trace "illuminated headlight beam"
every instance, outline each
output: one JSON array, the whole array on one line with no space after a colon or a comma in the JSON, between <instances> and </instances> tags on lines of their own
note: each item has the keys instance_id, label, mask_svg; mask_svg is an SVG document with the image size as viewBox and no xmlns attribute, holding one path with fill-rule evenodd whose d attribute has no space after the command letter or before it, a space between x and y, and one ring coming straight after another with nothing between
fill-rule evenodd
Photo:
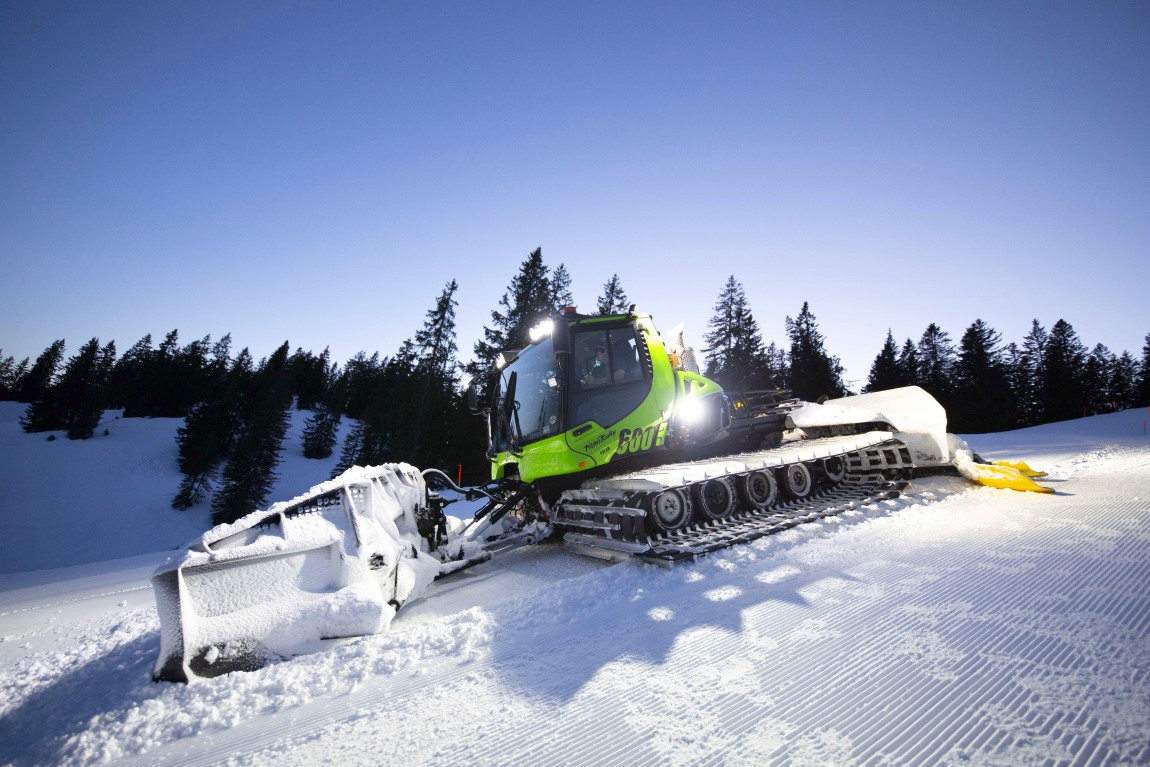
<instances>
[{"instance_id":1,"label":"illuminated headlight beam","mask_svg":"<svg viewBox=\"0 0 1150 767\"><path fill-rule=\"evenodd\" d=\"M697 425L703 421L706 413L706 406L702 399L691 397L687 397L678 405L677 410L678 417L680 421L689 425Z\"/></svg>"},{"instance_id":2,"label":"illuminated headlight beam","mask_svg":"<svg viewBox=\"0 0 1150 767\"><path fill-rule=\"evenodd\" d=\"M546 319L536 325L529 330L529 337L532 343L537 342L551 335L554 328L554 322L550 319Z\"/></svg>"}]
</instances>

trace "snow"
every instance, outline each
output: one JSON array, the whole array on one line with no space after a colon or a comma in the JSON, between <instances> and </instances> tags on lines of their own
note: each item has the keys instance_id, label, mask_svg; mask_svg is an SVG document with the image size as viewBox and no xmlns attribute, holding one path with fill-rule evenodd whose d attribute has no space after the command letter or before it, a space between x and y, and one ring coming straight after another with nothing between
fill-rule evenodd
<instances>
[{"instance_id":1,"label":"snow","mask_svg":"<svg viewBox=\"0 0 1150 767\"><path fill-rule=\"evenodd\" d=\"M9 403L0 403L0 555L6 574L0 575L0 764L477 764L762 765L947 764L951 765L1140 764L1150 762L1150 445L1143 409L966 440L986 459L1019 459L1048 472L1054 496L972 486L952 476L916 479L905 496L672 568L582 559L551 543L529 547L433 584L426 596L402 608L385 634L331 643L327 650L261 669L183 685L149 681L159 646L159 625L148 576L172 551L208 527L202 510L196 527L166 505L178 483L172 444L174 424L110 420L110 435L81 444L21 434ZM291 498L327 475L314 467L274 497ZM281 481L310 462L291 456Z\"/></svg>"},{"instance_id":2,"label":"snow","mask_svg":"<svg viewBox=\"0 0 1150 767\"><path fill-rule=\"evenodd\" d=\"M910 386L852 396L848 398L829 400L822 404L807 403L788 417L798 429L815 426L871 422L891 424L910 451L914 465L918 467L945 466L951 459L946 428L946 412L936 399L918 386Z\"/></svg>"},{"instance_id":3,"label":"snow","mask_svg":"<svg viewBox=\"0 0 1150 767\"><path fill-rule=\"evenodd\" d=\"M4 538L0 545L0 573L12 573L120 558L166 549L177 550L210 527L210 510L206 502L186 511L173 510L170 505L182 479L177 464L176 433L183 419L161 418L120 418L120 411L107 411L91 440L69 441L62 431L25 435L17 424L27 405L0 401L0 501ZM338 456L319 462L302 456L301 437L306 413L293 411L293 422L285 439L283 459L270 499L288 499L329 478Z\"/></svg>"}]
</instances>

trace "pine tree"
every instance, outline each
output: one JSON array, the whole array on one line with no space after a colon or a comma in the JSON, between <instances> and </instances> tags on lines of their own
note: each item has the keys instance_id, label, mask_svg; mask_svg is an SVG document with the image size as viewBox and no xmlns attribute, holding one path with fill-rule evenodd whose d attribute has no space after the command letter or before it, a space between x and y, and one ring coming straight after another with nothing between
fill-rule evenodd
<instances>
[{"instance_id":1,"label":"pine tree","mask_svg":"<svg viewBox=\"0 0 1150 767\"><path fill-rule=\"evenodd\" d=\"M918 385L937 399L946 409L950 409L952 401L952 375L955 362L955 350L949 335L934 323L930 323L917 345L917 354L919 369Z\"/></svg>"},{"instance_id":2,"label":"pine tree","mask_svg":"<svg viewBox=\"0 0 1150 767\"><path fill-rule=\"evenodd\" d=\"M1040 390L1043 407L1043 422L1066 420L1082 416L1087 399L1085 389L1084 370L1088 352L1070 324L1061 319L1052 327L1043 355L1044 374L1040 384Z\"/></svg>"},{"instance_id":3,"label":"pine tree","mask_svg":"<svg viewBox=\"0 0 1150 767\"><path fill-rule=\"evenodd\" d=\"M1128 351L1124 351L1117 359L1114 365L1110 382L1110 389L1115 410L1120 411L1137 406L1136 382L1138 373L1138 363Z\"/></svg>"},{"instance_id":4,"label":"pine tree","mask_svg":"<svg viewBox=\"0 0 1150 767\"><path fill-rule=\"evenodd\" d=\"M486 456L486 423L484 419L476 416L470 411L466 397L457 395L445 417L449 419L453 426L453 433L448 460L436 465L446 471L454 468L461 472L464 486L478 485L490 481L490 464Z\"/></svg>"},{"instance_id":5,"label":"pine tree","mask_svg":"<svg viewBox=\"0 0 1150 767\"><path fill-rule=\"evenodd\" d=\"M374 466L395 460L412 461L412 456L401 447L396 456L394 439L397 431L396 425L408 412L403 407L403 398L398 396L393 383L401 363L393 357L375 382L376 393L374 404L352 426L341 449L340 458L332 473L332 478L353 466Z\"/></svg>"},{"instance_id":6,"label":"pine tree","mask_svg":"<svg viewBox=\"0 0 1150 767\"><path fill-rule=\"evenodd\" d=\"M261 364L252 380L252 384L242 401L242 426L222 475L223 484L212 500L212 516L214 525L234 521L263 505L277 477L276 469L281 462L280 451L290 421L291 383L288 367L289 345L286 341L275 353Z\"/></svg>"},{"instance_id":7,"label":"pine tree","mask_svg":"<svg viewBox=\"0 0 1150 767\"><path fill-rule=\"evenodd\" d=\"M1012 368L1012 379L1016 397L1018 412L1018 422L1020 426L1029 426L1041 423L1044 416L1041 389L1041 382L1045 376L1044 355L1049 335L1037 319L1033 319L1030 331L1024 339L1019 353L1014 361Z\"/></svg>"},{"instance_id":8,"label":"pine tree","mask_svg":"<svg viewBox=\"0 0 1150 767\"><path fill-rule=\"evenodd\" d=\"M29 403L20 422L23 432L31 433L63 429L63 415L58 399L53 395L58 378L58 371L65 349L65 340L61 339L50 345L38 358L24 380L21 390L20 401Z\"/></svg>"},{"instance_id":9,"label":"pine tree","mask_svg":"<svg viewBox=\"0 0 1150 767\"><path fill-rule=\"evenodd\" d=\"M335 478L353 466L360 465L359 457L364 451L365 438L367 427L363 421L356 421L345 438L341 451L339 460L331 472L331 477Z\"/></svg>"},{"instance_id":10,"label":"pine tree","mask_svg":"<svg viewBox=\"0 0 1150 767\"><path fill-rule=\"evenodd\" d=\"M771 341L764 350L763 359L764 368L761 382L764 387L770 389L779 389L790 388L790 368L786 352Z\"/></svg>"},{"instance_id":11,"label":"pine tree","mask_svg":"<svg viewBox=\"0 0 1150 767\"><path fill-rule=\"evenodd\" d=\"M414 421L413 402L417 396L412 384L418 355L413 339L405 339L396 354L380 363L376 354L368 361L360 354L347 364L349 368L355 367L354 375L348 377L349 385L354 385L356 404L353 412L350 397L347 414L356 420L346 438L333 477L354 465L369 466L389 462L394 456L396 460L412 461L410 424Z\"/></svg>"},{"instance_id":12,"label":"pine tree","mask_svg":"<svg viewBox=\"0 0 1150 767\"><path fill-rule=\"evenodd\" d=\"M1083 378L1086 410L1088 414L1097 414L1115 412L1115 398L1111 389L1111 385L1117 358L1104 344L1097 344L1087 358L1083 371Z\"/></svg>"},{"instance_id":13,"label":"pine tree","mask_svg":"<svg viewBox=\"0 0 1150 767\"><path fill-rule=\"evenodd\" d=\"M1022 348L1019 344L1012 342L1002 348L1001 357L1012 399L1013 407L1012 425L1016 428L1025 426L1024 415L1021 398L1023 389L1020 385L1019 377L1022 364Z\"/></svg>"},{"instance_id":14,"label":"pine tree","mask_svg":"<svg viewBox=\"0 0 1150 767\"><path fill-rule=\"evenodd\" d=\"M873 362L869 372L868 381L862 392L876 392L895 388L905 385L903 372L899 365L898 350L894 340L892 332L888 328L888 333L883 347Z\"/></svg>"},{"instance_id":15,"label":"pine tree","mask_svg":"<svg viewBox=\"0 0 1150 767\"><path fill-rule=\"evenodd\" d=\"M17 400L26 403L31 403L43 397L47 391L55 382L58 370L63 359L65 348L65 342L63 338L54 342L40 354L20 384Z\"/></svg>"},{"instance_id":16,"label":"pine tree","mask_svg":"<svg viewBox=\"0 0 1150 767\"><path fill-rule=\"evenodd\" d=\"M358 462L362 464L375 464L397 460L419 463L417 451L427 402L422 398L424 381L417 369L419 358L414 341L407 338L389 362L378 385L375 410L368 415L363 451Z\"/></svg>"},{"instance_id":17,"label":"pine tree","mask_svg":"<svg viewBox=\"0 0 1150 767\"><path fill-rule=\"evenodd\" d=\"M339 410L332 407L327 403L322 403L317 404L310 417L306 420L302 434L302 450L305 457L311 459L325 459L331 456L336 443L341 416Z\"/></svg>"},{"instance_id":18,"label":"pine tree","mask_svg":"<svg viewBox=\"0 0 1150 767\"><path fill-rule=\"evenodd\" d=\"M342 416L343 405L346 400L345 382L336 365L332 364L325 368L324 398L316 403L312 414L305 423L302 435L303 456L313 459L326 459L333 453Z\"/></svg>"},{"instance_id":19,"label":"pine tree","mask_svg":"<svg viewBox=\"0 0 1150 767\"><path fill-rule=\"evenodd\" d=\"M435 307L426 313L424 325L415 335L415 342L418 358L416 366L417 370L430 372L432 375L455 381L455 355L457 351L455 328L455 309L458 304L455 295L458 289L458 283L454 279L446 284L436 302Z\"/></svg>"},{"instance_id":20,"label":"pine tree","mask_svg":"<svg viewBox=\"0 0 1150 767\"><path fill-rule=\"evenodd\" d=\"M21 422L26 433L53 430L65 430L69 439L87 439L92 436L106 406L107 384L116 355L114 341L101 348L98 338L93 338L65 363L62 373L28 408Z\"/></svg>"},{"instance_id":21,"label":"pine tree","mask_svg":"<svg viewBox=\"0 0 1150 767\"><path fill-rule=\"evenodd\" d=\"M78 371L79 385L65 397L66 418L65 425L68 439L88 439L92 437L103 415L107 402L108 384L116 359L116 350L114 341L110 341L104 346L97 348L90 362L84 360L84 370ZM60 383L62 389L68 380L67 369ZM98 347L98 340L93 338L89 345Z\"/></svg>"},{"instance_id":22,"label":"pine tree","mask_svg":"<svg viewBox=\"0 0 1150 767\"><path fill-rule=\"evenodd\" d=\"M225 372L224 377L210 397L192 407L177 433L178 461L183 477L180 487L172 503L174 508L187 509L201 502L211 493L219 474L220 466L232 452L242 426L243 394L251 389L254 373L251 355L245 347ZM218 356L213 364L223 364L223 360Z\"/></svg>"},{"instance_id":23,"label":"pine tree","mask_svg":"<svg viewBox=\"0 0 1150 767\"><path fill-rule=\"evenodd\" d=\"M146 401L154 384L150 379L149 370L154 352L152 345L152 337L150 332L126 350L114 366L109 383L109 402L111 406L124 408L124 417L137 417L146 411Z\"/></svg>"},{"instance_id":24,"label":"pine tree","mask_svg":"<svg viewBox=\"0 0 1150 767\"><path fill-rule=\"evenodd\" d=\"M330 351L327 347L319 357L310 351L306 352L298 347L290 358L288 364L292 390L298 410L313 410L327 397L327 388L330 383L328 376L331 366Z\"/></svg>"},{"instance_id":25,"label":"pine tree","mask_svg":"<svg viewBox=\"0 0 1150 767\"><path fill-rule=\"evenodd\" d=\"M818 330L816 318L810 311L808 302L804 302L798 318L786 317L787 334L790 340L791 387L798 398L813 401L826 397L835 398L845 396L847 392L842 379L842 366L838 358L830 356L825 350L822 335Z\"/></svg>"},{"instance_id":26,"label":"pine tree","mask_svg":"<svg viewBox=\"0 0 1150 767\"><path fill-rule=\"evenodd\" d=\"M447 284L437 300L434 308L427 312L424 325L415 335L417 357L414 368L415 384L418 389L418 403L415 413L415 421L411 428L412 460L428 467L442 462L448 451L453 430L451 421L443 416L457 396L458 381L456 355L455 310L457 303L454 297L459 285L454 279Z\"/></svg>"},{"instance_id":27,"label":"pine tree","mask_svg":"<svg viewBox=\"0 0 1150 767\"><path fill-rule=\"evenodd\" d=\"M209 357L213 346L210 335L188 344L182 348L177 356L174 374L178 382L175 403L174 417L184 416L192 406L207 396Z\"/></svg>"},{"instance_id":28,"label":"pine tree","mask_svg":"<svg viewBox=\"0 0 1150 767\"><path fill-rule=\"evenodd\" d=\"M475 361L468 365L467 372L474 376L482 375L491 368L498 353L506 349L521 348L526 341L529 329L554 312L556 295L542 258L541 248L536 248L521 265L519 271L499 302L501 310L491 311L492 325L484 328L484 338L474 344Z\"/></svg>"},{"instance_id":29,"label":"pine tree","mask_svg":"<svg viewBox=\"0 0 1150 767\"><path fill-rule=\"evenodd\" d=\"M29 358L25 358L17 364L13 356L3 357L0 349L0 401L7 401L17 399L21 383L30 370Z\"/></svg>"},{"instance_id":30,"label":"pine tree","mask_svg":"<svg viewBox=\"0 0 1150 767\"><path fill-rule=\"evenodd\" d=\"M617 274L613 274L609 281L603 285L603 293L597 300L597 314L601 316L615 315L624 313L630 308L630 302L623 289Z\"/></svg>"},{"instance_id":31,"label":"pine tree","mask_svg":"<svg viewBox=\"0 0 1150 767\"><path fill-rule=\"evenodd\" d=\"M344 394L343 413L352 419L362 419L364 415L372 406L377 381L387 364L387 359L381 361L377 351L369 358L362 350L352 357L345 366L340 381L340 389Z\"/></svg>"},{"instance_id":32,"label":"pine tree","mask_svg":"<svg viewBox=\"0 0 1150 767\"><path fill-rule=\"evenodd\" d=\"M1015 411L1007 368L1000 349L1001 335L979 318L963 334L954 368L955 384L953 395L953 406L948 412L949 425L953 430L964 433L984 433L1004 430L1014 425Z\"/></svg>"},{"instance_id":33,"label":"pine tree","mask_svg":"<svg viewBox=\"0 0 1150 767\"><path fill-rule=\"evenodd\" d=\"M182 410L182 385L180 381L181 373L179 361L179 329L174 329L166 335L150 358L147 373L152 385L148 387L142 405L140 414L147 417L178 417L186 415Z\"/></svg>"},{"instance_id":34,"label":"pine tree","mask_svg":"<svg viewBox=\"0 0 1150 767\"><path fill-rule=\"evenodd\" d=\"M333 476L354 465L370 465L401 460L425 467L445 466L459 427L457 412L460 403L455 322L457 282L452 279L444 288L432 309L427 312L423 326L381 365L369 363L360 355L347 366L353 371L346 379L353 384L358 404L347 411L356 421L345 438ZM323 424L318 418L313 426L317 432Z\"/></svg>"},{"instance_id":35,"label":"pine tree","mask_svg":"<svg viewBox=\"0 0 1150 767\"><path fill-rule=\"evenodd\" d=\"M553 272L550 278L551 287L550 314L560 314L565 307L574 306L574 297L571 289L572 279L565 265L561 262Z\"/></svg>"},{"instance_id":36,"label":"pine tree","mask_svg":"<svg viewBox=\"0 0 1150 767\"><path fill-rule=\"evenodd\" d=\"M171 504L174 508L182 510L190 508L205 499L211 492L218 473L219 466L229 451L234 440L234 424L229 416L235 415L228 408L231 403L223 401L197 403L191 410L177 431L178 464L182 474L181 484Z\"/></svg>"},{"instance_id":37,"label":"pine tree","mask_svg":"<svg viewBox=\"0 0 1150 767\"><path fill-rule=\"evenodd\" d=\"M714 307L714 313L709 322L709 332L703 337L708 346L705 374L731 389L757 388L762 385L761 378L766 367L761 333L749 307L743 288L732 275L727 280Z\"/></svg>"},{"instance_id":38,"label":"pine tree","mask_svg":"<svg viewBox=\"0 0 1150 767\"><path fill-rule=\"evenodd\" d=\"M233 365L230 356L230 350L232 342L230 332L212 345L209 359L207 360L204 372L205 380L200 398L200 401L219 397L229 384L229 378ZM244 353L250 360L250 356L245 348Z\"/></svg>"},{"instance_id":39,"label":"pine tree","mask_svg":"<svg viewBox=\"0 0 1150 767\"><path fill-rule=\"evenodd\" d=\"M903 386L918 385L920 378L920 368L917 347L909 337L904 343L899 353L898 366Z\"/></svg>"},{"instance_id":40,"label":"pine tree","mask_svg":"<svg viewBox=\"0 0 1150 767\"><path fill-rule=\"evenodd\" d=\"M1150 332L1145 337L1139 374L1137 380L1136 391L1137 405L1150 406Z\"/></svg>"}]
</instances>

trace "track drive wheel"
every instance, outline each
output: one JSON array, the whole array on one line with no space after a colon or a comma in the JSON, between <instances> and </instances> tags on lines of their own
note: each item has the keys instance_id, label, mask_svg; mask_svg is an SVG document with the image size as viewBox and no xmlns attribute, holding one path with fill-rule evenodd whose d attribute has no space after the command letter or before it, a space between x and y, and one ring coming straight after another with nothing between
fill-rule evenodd
<instances>
[{"instance_id":1,"label":"track drive wheel","mask_svg":"<svg viewBox=\"0 0 1150 767\"><path fill-rule=\"evenodd\" d=\"M726 519L735 511L736 497L733 484L728 477L716 477L695 485L693 489L700 521L716 521Z\"/></svg>"},{"instance_id":2,"label":"track drive wheel","mask_svg":"<svg viewBox=\"0 0 1150 767\"><path fill-rule=\"evenodd\" d=\"M688 526L691 519L691 508L685 494L678 490L665 490L650 500L647 514L648 526L651 533L656 535L675 532Z\"/></svg>"},{"instance_id":3,"label":"track drive wheel","mask_svg":"<svg viewBox=\"0 0 1150 767\"><path fill-rule=\"evenodd\" d=\"M773 505L778 500L778 484L773 474L768 471L754 471L740 477L738 484L739 494L745 504L758 510L764 509Z\"/></svg>"},{"instance_id":4,"label":"track drive wheel","mask_svg":"<svg viewBox=\"0 0 1150 767\"><path fill-rule=\"evenodd\" d=\"M814 485L811 469L804 463L796 463L783 468L783 484L789 496L798 499L806 498L813 491Z\"/></svg>"},{"instance_id":5,"label":"track drive wheel","mask_svg":"<svg viewBox=\"0 0 1150 767\"><path fill-rule=\"evenodd\" d=\"M846 477L846 461L842 455L830 457L822 460L820 465L823 473L827 480L834 484L840 482Z\"/></svg>"}]
</instances>

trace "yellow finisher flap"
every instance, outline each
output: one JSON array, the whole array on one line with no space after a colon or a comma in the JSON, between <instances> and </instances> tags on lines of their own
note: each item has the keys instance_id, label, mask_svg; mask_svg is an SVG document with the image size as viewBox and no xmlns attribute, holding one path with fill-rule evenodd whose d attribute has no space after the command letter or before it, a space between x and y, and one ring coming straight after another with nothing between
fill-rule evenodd
<instances>
[{"instance_id":1,"label":"yellow finisher flap","mask_svg":"<svg viewBox=\"0 0 1150 767\"><path fill-rule=\"evenodd\" d=\"M985 486L1023 491L1046 493L1055 493L1053 489L1039 485L1018 469L1007 465L997 465L977 464L970 461L955 461L955 465L963 476L969 480Z\"/></svg>"},{"instance_id":2,"label":"yellow finisher flap","mask_svg":"<svg viewBox=\"0 0 1150 767\"><path fill-rule=\"evenodd\" d=\"M1048 476L1047 472L1039 471L1030 468L1025 462L1017 461L995 461L994 465L1012 468L1017 470L1026 476L1033 478L1039 478Z\"/></svg>"}]
</instances>

